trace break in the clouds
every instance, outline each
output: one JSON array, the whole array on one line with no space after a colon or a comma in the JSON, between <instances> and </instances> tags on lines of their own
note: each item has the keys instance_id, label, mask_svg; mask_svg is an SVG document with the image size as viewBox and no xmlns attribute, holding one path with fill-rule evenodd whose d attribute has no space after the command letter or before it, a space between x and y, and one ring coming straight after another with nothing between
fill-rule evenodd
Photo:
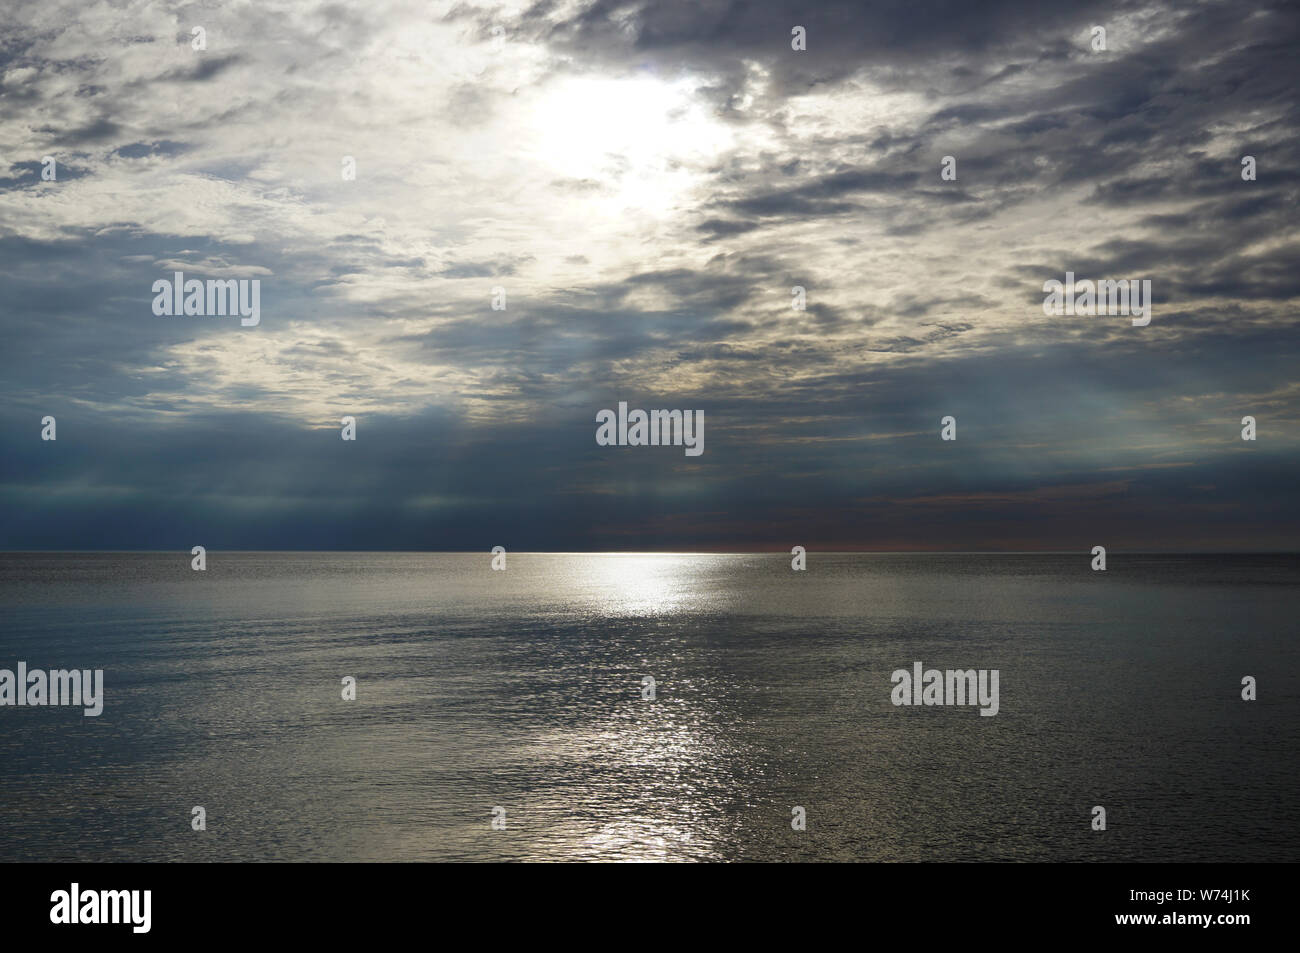
<instances>
[{"instance_id":1,"label":"break in the clouds","mask_svg":"<svg viewBox=\"0 0 1300 953\"><path fill-rule=\"evenodd\" d=\"M0 544L12 548L325 548L538 549L969 548L1294 548L1297 527L1297 201L1300 125L1294 93L1300 18L1291 4L690 3L460 3L10 4L0 20ZM708 419L707 453L596 445L595 413L624 399L630 406L699 408ZM1088 279L1149 278L1155 314L1146 328L1116 316L1044 315L1043 283L1069 272ZM154 315L152 284L174 276L260 280L261 320ZM57 417L58 441L40 440L42 416ZM1259 440L1240 440L1242 416L1258 419ZM957 418L957 441L939 440L941 417ZM358 419L357 441L339 439L342 416ZM793 27L805 28L807 50L791 49ZM806 288L806 310L792 309L792 287Z\"/></svg>"}]
</instances>

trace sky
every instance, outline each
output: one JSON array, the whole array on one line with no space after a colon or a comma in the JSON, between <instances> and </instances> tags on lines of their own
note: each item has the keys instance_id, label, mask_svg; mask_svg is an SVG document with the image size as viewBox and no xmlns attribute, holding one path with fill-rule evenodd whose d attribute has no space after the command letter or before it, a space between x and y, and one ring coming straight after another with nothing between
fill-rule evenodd
<instances>
[{"instance_id":1,"label":"sky","mask_svg":"<svg viewBox=\"0 0 1300 953\"><path fill-rule=\"evenodd\" d=\"M284 549L584 551L915 550L1295 550L1300 527L1297 357L1300 11L1283 3L657 2L653 3L5 2L0 28L0 549ZM596 415L623 402L631 408L703 411L706 449L598 445ZM258 280L261 318L154 314L154 283L179 271L187 278ZM1154 305L1146 327L1122 315L1045 315L1044 281L1149 279ZM56 418L56 440L42 440L44 416ZM342 417L354 417L356 440L342 440ZM1241 439L1246 415L1256 418L1256 440Z\"/></svg>"}]
</instances>

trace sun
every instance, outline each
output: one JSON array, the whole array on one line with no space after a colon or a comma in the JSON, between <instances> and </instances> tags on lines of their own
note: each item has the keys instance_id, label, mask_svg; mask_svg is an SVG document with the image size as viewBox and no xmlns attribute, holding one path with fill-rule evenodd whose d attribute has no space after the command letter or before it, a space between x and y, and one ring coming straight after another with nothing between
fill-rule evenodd
<instances>
[{"instance_id":1,"label":"sun","mask_svg":"<svg viewBox=\"0 0 1300 953\"><path fill-rule=\"evenodd\" d=\"M694 93L697 83L688 81L667 82L650 77L620 78L575 77L561 80L549 87L531 112L531 134L525 154L563 179L589 184L591 195L636 208L670 207L675 196L690 188L713 158L733 145L733 133L715 118L710 107Z\"/></svg>"}]
</instances>

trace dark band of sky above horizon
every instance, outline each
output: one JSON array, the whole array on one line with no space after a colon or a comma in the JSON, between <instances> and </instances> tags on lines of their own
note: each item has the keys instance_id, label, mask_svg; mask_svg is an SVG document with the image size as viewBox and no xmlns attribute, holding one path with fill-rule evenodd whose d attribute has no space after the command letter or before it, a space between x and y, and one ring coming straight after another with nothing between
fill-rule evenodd
<instances>
[{"instance_id":1,"label":"dark band of sky above horizon","mask_svg":"<svg viewBox=\"0 0 1300 953\"><path fill-rule=\"evenodd\" d=\"M1279 3L638 3L302 3L272 5L9 3L0 23L0 549L211 550L678 551L1064 551L1295 551L1300 537L1297 352L1300 7ZM618 407L704 411L705 450L597 445L597 412ZM179 272L187 278L260 280L260 318L155 315L153 283ZM1149 278L1154 302L1148 326L1117 315L1045 315L1043 282ZM342 417L356 418L356 441L340 439ZM955 417L957 440L939 438L943 417ZM1257 440L1242 440L1242 417L1256 418ZM43 417L57 419L57 440L42 440ZM807 50L792 50L793 27L806 28ZM792 308L792 287L806 288L806 310Z\"/></svg>"}]
</instances>

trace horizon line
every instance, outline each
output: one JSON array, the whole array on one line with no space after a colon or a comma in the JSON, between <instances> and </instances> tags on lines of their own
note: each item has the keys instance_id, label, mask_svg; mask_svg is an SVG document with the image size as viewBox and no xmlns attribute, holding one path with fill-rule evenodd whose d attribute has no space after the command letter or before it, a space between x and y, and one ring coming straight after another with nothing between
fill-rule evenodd
<instances>
[{"instance_id":1,"label":"horizon line","mask_svg":"<svg viewBox=\"0 0 1300 953\"><path fill-rule=\"evenodd\" d=\"M793 551L782 549L713 551L705 550L507 550L507 555L592 555L621 556L722 556L791 555ZM835 555L1092 555L1091 550L885 550L817 549L804 547L805 552ZM221 549L205 547L206 552L240 553L343 554L400 554L493 555L492 550L373 549ZM1243 549L1191 550L1139 550L1107 549L1107 554L1136 555L1300 555L1300 550L1292 549L1265 550ZM61 554L178 554L191 555L191 549L0 549L0 555Z\"/></svg>"}]
</instances>

